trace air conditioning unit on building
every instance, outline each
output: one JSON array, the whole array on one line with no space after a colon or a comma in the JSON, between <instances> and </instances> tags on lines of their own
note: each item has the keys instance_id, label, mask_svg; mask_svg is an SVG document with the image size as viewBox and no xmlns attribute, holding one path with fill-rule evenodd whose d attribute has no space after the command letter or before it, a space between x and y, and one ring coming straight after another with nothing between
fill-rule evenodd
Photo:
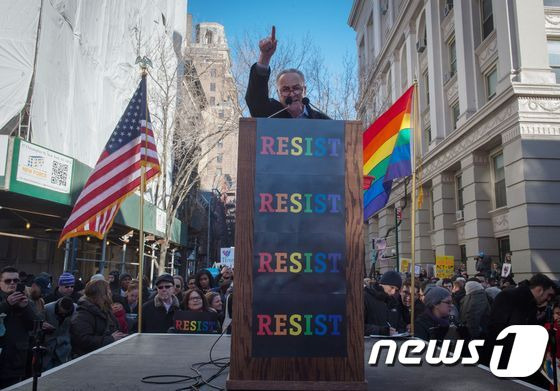
<instances>
[{"instance_id":1,"label":"air conditioning unit on building","mask_svg":"<svg viewBox=\"0 0 560 391\"><path fill-rule=\"evenodd\" d=\"M426 48L426 42L423 40L418 40L416 44L416 49L418 53L423 53Z\"/></svg>"},{"instance_id":2,"label":"air conditioning unit on building","mask_svg":"<svg viewBox=\"0 0 560 391\"><path fill-rule=\"evenodd\" d=\"M463 210L457 210L456 213L456 221L462 221L464 219Z\"/></svg>"}]
</instances>

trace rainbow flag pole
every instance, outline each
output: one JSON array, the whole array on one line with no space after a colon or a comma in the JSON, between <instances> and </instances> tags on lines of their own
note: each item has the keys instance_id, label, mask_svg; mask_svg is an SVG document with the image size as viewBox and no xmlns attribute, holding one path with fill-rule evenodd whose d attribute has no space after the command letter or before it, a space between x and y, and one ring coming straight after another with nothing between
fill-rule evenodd
<instances>
[{"instance_id":1,"label":"rainbow flag pole","mask_svg":"<svg viewBox=\"0 0 560 391\"><path fill-rule=\"evenodd\" d=\"M419 132L419 110L418 93L413 93L413 117L412 126L413 132L412 155L414 163L412 171L411 218L411 288L411 315L410 334L414 337L415 327L414 329L415 311L415 270L416 260L415 255L416 249L415 245L416 231L416 211L418 203L417 202L417 175L418 159L417 157L421 155L422 146L421 145L421 138ZM418 81L414 80L413 88L416 90Z\"/></svg>"},{"instance_id":2,"label":"rainbow flag pole","mask_svg":"<svg viewBox=\"0 0 560 391\"><path fill-rule=\"evenodd\" d=\"M364 222L385 206L391 193L392 183L394 179L408 176L412 174L411 153L411 112L415 86L413 85L384 113L363 133L363 158L364 162L363 173L364 177L373 177L373 182L364 193Z\"/></svg>"}]
</instances>

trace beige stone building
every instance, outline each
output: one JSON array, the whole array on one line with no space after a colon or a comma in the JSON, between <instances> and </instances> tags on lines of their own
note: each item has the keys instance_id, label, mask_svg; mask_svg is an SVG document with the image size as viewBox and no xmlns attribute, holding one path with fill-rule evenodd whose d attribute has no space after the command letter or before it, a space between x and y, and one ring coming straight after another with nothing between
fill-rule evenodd
<instances>
[{"instance_id":1,"label":"beige stone building","mask_svg":"<svg viewBox=\"0 0 560 391\"><path fill-rule=\"evenodd\" d=\"M202 160L199 166L201 181L200 187L202 191L208 191L217 190L234 202L235 198L237 167L237 149L239 109L235 84L231 71L230 53L223 26L217 23L199 23L195 29L195 39L189 46L189 50L201 82L208 104L204 114L206 127L203 131L207 132L211 135L201 147L205 151L209 151Z\"/></svg>"},{"instance_id":2,"label":"beige stone building","mask_svg":"<svg viewBox=\"0 0 560 391\"><path fill-rule=\"evenodd\" d=\"M424 203L417 213L416 240L416 260L427 267L434 263L435 255L453 255L457 263L466 261L469 274L474 272L473 257L481 250L502 262L506 251L513 251L512 262L517 281L539 271L560 276L560 78L560 1L548 0L424 0L354 0L348 23L355 29L360 71L360 97L357 107L360 117L367 126L391 105L414 80L418 81L420 121L423 142L420 184L424 191ZM366 232L366 263L371 259L371 240L383 236L394 224L395 207L405 203L404 181L396 183L386 207L369 220ZM401 258L410 258L410 184L406 190L408 200L399 229L399 252ZM395 258L377 263L381 270L395 266ZM392 232L388 238L389 253L396 247Z\"/></svg>"}]
</instances>

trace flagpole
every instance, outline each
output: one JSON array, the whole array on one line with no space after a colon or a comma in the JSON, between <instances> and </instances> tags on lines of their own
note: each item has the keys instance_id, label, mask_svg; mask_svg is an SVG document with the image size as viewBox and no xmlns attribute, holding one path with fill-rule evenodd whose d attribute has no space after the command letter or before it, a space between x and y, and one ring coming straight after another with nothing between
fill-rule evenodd
<instances>
[{"instance_id":1,"label":"flagpole","mask_svg":"<svg viewBox=\"0 0 560 391\"><path fill-rule=\"evenodd\" d=\"M411 205L411 317L410 332L413 337L414 335L415 303L415 239L416 217L416 168L416 161L417 143L420 139L417 137L418 119L418 112L419 108L418 101L418 84L416 78L413 83L414 87L413 96L413 115L412 122L413 128L412 159L413 163L412 178L412 189L411 196L412 200Z\"/></svg>"},{"instance_id":2,"label":"flagpole","mask_svg":"<svg viewBox=\"0 0 560 391\"><path fill-rule=\"evenodd\" d=\"M138 325L138 333L142 333L142 311L144 264L144 232L143 228L144 220L144 203L145 181L145 177L147 158L147 126L148 120L147 85L145 89L146 110L145 119L146 123L144 128L146 133L144 151L143 149L144 156L144 160L141 166L140 198L139 207L139 280ZM147 69L145 65L141 65L142 71L141 76L145 79L147 75Z\"/></svg>"}]
</instances>

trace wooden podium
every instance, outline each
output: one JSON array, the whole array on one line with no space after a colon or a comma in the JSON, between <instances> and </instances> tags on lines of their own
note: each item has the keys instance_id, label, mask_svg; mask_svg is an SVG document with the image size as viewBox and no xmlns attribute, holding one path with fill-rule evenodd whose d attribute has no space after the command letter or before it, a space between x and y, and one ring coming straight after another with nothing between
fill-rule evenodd
<instances>
[{"instance_id":1,"label":"wooden podium","mask_svg":"<svg viewBox=\"0 0 560 391\"><path fill-rule=\"evenodd\" d=\"M231 347L231 366L226 386L229 390L365 390L367 386L364 376L363 300L364 240L363 236L362 163L362 135L360 122L286 119L244 119L240 119L237 187L234 296Z\"/></svg>"}]
</instances>

